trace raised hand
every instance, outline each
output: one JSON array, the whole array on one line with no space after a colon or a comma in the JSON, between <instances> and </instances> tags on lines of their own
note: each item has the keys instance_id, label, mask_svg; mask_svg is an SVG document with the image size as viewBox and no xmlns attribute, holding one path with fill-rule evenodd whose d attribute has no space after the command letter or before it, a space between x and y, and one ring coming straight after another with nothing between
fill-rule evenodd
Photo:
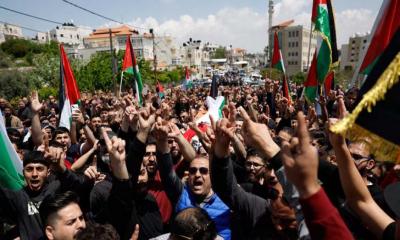
<instances>
[{"instance_id":1,"label":"raised hand","mask_svg":"<svg viewBox=\"0 0 400 240\"><path fill-rule=\"evenodd\" d=\"M320 189L320 185L318 183L317 173L318 167L318 153L316 148L312 146L305 118L302 112L298 112L297 117L298 124L297 131L297 137L292 138L291 142L283 141L282 146L282 160L285 167L285 171L288 178L297 188L302 198L306 198L314 194Z\"/></svg>"},{"instance_id":2,"label":"raised hand","mask_svg":"<svg viewBox=\"0 0 400 240\"><path fill-rule=\"evenodd\" d=\"M125 141L121 139L114 136L110 141L110 139L107 133L103 128L102 130L102 134L105 142L106 148L110 156L111 163L111 167L113 171L114 176L120 179L129 179L129 175L126 166L126 162Z\"/></svg>"},{"instance_id":3,"label":"raised hand","mask_svg":"<svg viewBox=\"0 0 400 240\"><path fill-rule=\"evenodd\" d=\"M64 161L66 157L66 153L62 148L54 147L49 147L49 146L45 144L44 149L44 158L50 162L54 170L64 172L66 169L64 162Z\"/></svg>"},{"instance_id":4,"label":"raised hand","mask_svg":"<svg viewBox=\"0 0 400 240\"><path fill-rule=\"evenodd\" d=\"M37 91L33 91L31 95L31 108L32 112L36 114L37 113L42 109L43 105L39 100L38 93Z\"/></svg>"},{"instance_id":5,"label":"raised hand","mask_svg":"<svg viewBox=\"0 0 400 240\"><path fill-rule=\"evenodd\" d=\"M256 123L252 121L250 117L247 113L244 108L241 107L238 109L243 119L242 131L242 135L244 139L247 146L253 146L262 153L268 158L271 158L277 154L280 150L279 146L275 143L270 135L268 127L264 124Z\"/></svg>"},{"instance_id":6,"label":"raised hand","mask_svg":"<svg viewBox=\"0 0 400 240\"><path fill-rule=\"evenodd\" d=\"M168 125L169 129L169 133L168 136L174 138L178 138L182 134L180 130L176 125L176 124L170 122Z\"/></svg>"},{"instance_id":7,"label":"raised hand","mask_svg":"<svg viewBox=\"0 0 400 240\"><path fill-rule=\"evenodd\" d=\"M229 154L229 146L231 139L233 139L235 132L235 126L230 126L230 122L225 118L221 118L214 126L215 139L214 146L214 152L217 157L222 158L227 157Z\"/></svg>"},{"instance_id":8,"label":"raised hand","mask_svg":"<svg viewBox=\"0 0 400 240\"><path fill-rule=\"evenodd\" d=\"M81 111L77 109L78 110L73 111L72 116L72 121L74 121L80 124L84 124L85 122L85 120Z\"/></svg>"}]
</instances>

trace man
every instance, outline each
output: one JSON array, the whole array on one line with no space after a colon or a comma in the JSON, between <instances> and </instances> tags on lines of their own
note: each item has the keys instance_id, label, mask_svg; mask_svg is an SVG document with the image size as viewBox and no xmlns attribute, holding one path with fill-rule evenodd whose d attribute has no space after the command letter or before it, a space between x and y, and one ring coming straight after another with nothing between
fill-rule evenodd
<instances>
[{"instance_id":1,"label":"man","mask_svg":"<svg viewBox=\"0 0 400 240\"><path fill-rule=\"evenodd\" d=\"M23 125L21 121L18 117L13 114L13 110L11 106L12 105L6 104L4 108L4 118L6 127L9 127L16 128L21 131L22 131L23 127Z\"/></svg>"},{"instance_id":2,"label":"man","mask_svg":"<svg viewBox=\"0 0 400 240\"><path fill-rule=\"evenodd\" d=\"M214 192L211 187L211 182L209 168L209 159L204 157L195 157L190 163L187 184L183 184L174 170L168 142L168 134L172 126L162 125L162 123L157 123L155 129L155 133L157 141L157 159L159 159L159 163L161 179L167 194L177 213L178 212L189 207L200 207L207 211L207 212L216 224L218 234L225 239L231 239L230 220L230 210Z\"/></svg>"},{"instance_id":3,"label":"man","mask_svg":"<svg viewBox=\"0 0 400 240\"><path fill-rule=\"evenodd\" d=\"M78 196L74 192L68 191L60 194L50 195L44 199L40 207L40 216L44 227L44 231L47 239L52 240L72 240L76 238L77 234L81 231L86 227L86 223L83 214L79 205Z\"/></svg>"},{"instance_id":4,"label":"man","mask_svg":"<svg viewBox=\"0 0 400 240\"><path fill-rule=\"evenodd\" d=\"M27 185L23 189L16 191L11 191L0 187L0 204L8 217L10 219L17 224L19 231L19 235L21 239L36 240L43 237L42 224L39 215L39 207L45 197L54 193L60 189L77 189L82 187L88 183L83 176L77 175L66 169L63 160L65 157L61 148L55 148L51 147L44 153L37 151L30 152L24 157L23 168L23 174ZM50 162L52 171L54 172L58 180L48 182L48 177L50 173Z\"/></svg>"},{"instance_id":5,"label":"man","mask_svg":"<svg viewBox=\"0 0 400 240\"><path fill-rule=\"evenodd\" d=\"M149 129L147 129L150 125L145 126L142 123L142 130L139 130L134 140L129 143L128 153L125 152L125 141L121 139L114 137L110 140L107 134L103 130L103 137L105 141L108 153L110 154L112 174L113 176L113 184L108 202L110 216L109 219L113 226L116 228L122 239L127 239L131 236L135 229L136 224L140 224L140 231L138 239L147 239L161 235L163 226L161 215L156 201L153 196L147 192L148 175L146 169L142 163L145 147L142 141L146 140Z\"/></svg>"}]
</instances>

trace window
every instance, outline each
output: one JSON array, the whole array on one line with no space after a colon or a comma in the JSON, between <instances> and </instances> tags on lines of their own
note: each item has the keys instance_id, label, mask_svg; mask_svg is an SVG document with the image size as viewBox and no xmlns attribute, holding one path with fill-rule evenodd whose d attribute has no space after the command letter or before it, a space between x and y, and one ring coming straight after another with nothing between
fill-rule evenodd
<instances>
[{"instance_id":1,"label":"window","mask_svg":"<svg viewBox=\"0 0 400 240\"><path fill-rule=\"evenodd\" d=\"M296 47L298 47L298 42L296 42Z\"/></svg>"},{"instance_id":2,"label":"window","mask_svg":"<svg viewBox=\"0 0 400 240\"><path fill-rule=\"evenodd\" d=\"M288 45L289 49L291 46L291 42L289 42Z\"/></svg>"},{"instance_id":3,"label":"window","mask_svg":"<svg viewBox=\"0 0 400 240\"><path fill-rule=\"evenodd\" d=\"M79 39L79 34L77 34L77 39Z\"/></svg>"},{"instance_id":4,"label":"window","mask_svg":"<svg viewBox=\"0 0 400 240\"><path fill-rule=\"evenodd\" d=\"M295 52L295 56L298 56L298 52Z\"/></svg>"},{"instance_id":5,"label":"window","mask_svg":"<svg viewBox=\"0 0 400 240\"><path fill-rule=\"evenodd\" d=\"M289 58L291 56L291 52L289 52L288 54Z\"/></svg>"},{"instance_id":6,"label":"window","mask_svg":"<svg viewBox=\"0 0 400 240\"><path fill-rule=\"evenodd\" d=\"M64 35L62 34L60 34L60 37L64 37Z\"/></svg>"},{"instance_id":7,"label":"window","mask_svg":"<svg viewBox=\"0 0 400 240\"><path fill-rule=\"evenodd\" d=\"M299 35L299 31L296 31L296 37L300 36Z\"/></svg>"},{"instance_id":8,"label":"window","mask_svg":"<svg viewBox=\"0 0 400 240\"><path fill-rule=\"evenodd\" d=\"M289 39L291 36L291 32L287 33L289 34Z\"/></svg>"},{"instance_id":9,"label":"window","mask_svg":"<svg viewBox=\"0 0 400 240\"><path fill-rule=\"evenodd\" d=\"M354 40L352 42L354 45L356 41Z\"/></svg>"},{"instance_id":10,"label":"window","mask_svg":"<svg viewBox=\"0 0 400 240\"><path fill-rule=\"evenodd\" d=\"M53 36L55 39L57 37L55 33Z\"/></svg>"}]
</instances>

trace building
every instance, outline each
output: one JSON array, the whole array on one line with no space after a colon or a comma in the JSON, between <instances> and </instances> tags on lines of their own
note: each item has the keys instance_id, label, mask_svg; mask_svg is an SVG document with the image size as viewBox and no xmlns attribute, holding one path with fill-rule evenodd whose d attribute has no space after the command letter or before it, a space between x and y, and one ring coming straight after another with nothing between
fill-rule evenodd
<instances>
[{"instance_id":1,"label":"building","mask_svg":"<svg viewBox=\"0 0 400 240\"><path fill-rule=\"evenodd\" d=\"M19 26L7 23L0 23L0 43L1 43L9 39L12 39L23 38L22 30Z\"/></svg>"},{"instance_id":2,"label":"building","mask_svg":"<svg viewBox=\"0 0 400 240\"><path fill-rule=\"evenodd\" d=\"M40 43L46 43L50 41L49 33L43 32L37 32L37 33L34 40L38 41Z\"/></svg>"},{"instance_id":3,"label":"building","mask_svg":"<svg viewBox=\"0 0 400 240\"><path fill-rule=\"evenodd\" d=\"M155 51L157 62L157 68L158 70L169 69L173 68L178 65L181 65L181 59L179 55L179 49L176 43L172 37L170 36L156 36L155 39Z\"/></svg>"},{"instance_id":4,"label":"building","mask_svg":"<svg viewBox=\"0 0 400 240\"><path fill-rule=\"evenodd\" d=\"M358 34L358 33L349 38L349 40L348 44L346 44L342 45L341 53L340 66L340 70L355 70L357 64L362 57L368 46L368 40L370 35L369 33L363 34Z\"/></svg>"},{"instance_id":5,"label":"building","mask_svg":"<svg viewBox=\"0 0 400 240\"><path fill-rule=\"evenodd\" d=\"M137 58L143 58L146 60L154 60L153 43L153 35L149 33L145 33L140 35L138 31L126 25L122 25L117 27L111 28L106 28L98 29L94 30L94 32L84 39L84 43L85 49L79 52L82 55L81 58L86 59L90 58L90 56L96 52L103 51L110 51L110 39L111 37L112 47L115 51L125 51L126 46L126 42L127 36L130 36L132 47L134 51Z\"/></svg>"},{"instance_id":6,"label":"building","mask_svg":"<svg viewBox=\"0 0 400 240\"><path fill-rule=\"evenodd\" d=\"M278 33L278 38L287 74L291 76L299 72L307 72L311 63L312 58L316 48L317 44L316 36L311 34L311 44L310 41L310 30L302 26L303 25L292 26L293 20L288 21L272 27L271 36L276 32Z\"/></svg>"},{"instance_id":7,"label":"building","mask_svg":"<svg viewBox=\"0 0 400 240\"><path fill-rule=\"evenodd\" d=\"M72 23L64 23L64 24L60 26L56 26L56 27L57 28L50 30L49 34L50 36L50 40L52 40L57 42L62 43L68 46L78 48L83 48L83 38L89 34L92 30L88 29L81 28L76 26Z\"/></svg>"}]
</instances>

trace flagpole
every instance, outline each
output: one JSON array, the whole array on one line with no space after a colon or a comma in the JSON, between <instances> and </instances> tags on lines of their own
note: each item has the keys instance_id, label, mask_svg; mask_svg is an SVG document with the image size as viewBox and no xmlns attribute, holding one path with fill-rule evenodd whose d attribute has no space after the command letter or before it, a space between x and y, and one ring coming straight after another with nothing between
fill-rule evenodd
<instances>
[{"instance_id":1,"label":"flagpole","mask_svg":"<svg viewBox=\"0 0 400 240\"><path fill-rule=\"evenodd\" d=\"M119 92L119 96L121 96L122 87L123 73L124 73L122 70L120 82Z\"/></svg>"},{"instance_id":2,"label":"flagpole","mask_svg":"<svg viewBox=\"0 0 400 240\"><path fill-rule=\"evenodd\" d=\"M309 41L308 51L307 66L307 71L309 71L310 65L310 61L309 63L310 57L311 44L312 34L312 29L313 23L311 18L310 30Z\"/></svg>"}]
</instances>

